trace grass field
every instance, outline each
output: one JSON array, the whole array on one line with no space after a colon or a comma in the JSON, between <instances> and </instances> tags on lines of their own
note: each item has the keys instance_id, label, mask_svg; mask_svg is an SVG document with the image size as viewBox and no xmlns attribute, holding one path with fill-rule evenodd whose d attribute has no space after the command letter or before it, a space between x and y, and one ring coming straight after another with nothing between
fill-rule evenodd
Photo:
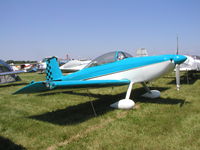
<instances>
[{"instance_id":1,"label":"grass field","mask_svg":"<svg viewBox=\"0 0 200 150\"><path fill-rule=\"evenodd\" d=\"M182 80L183 83L179 92L176 91L173 74L170 74L149 84L152 89L157 89L161 91L161 98L152 100L139 96L145 92L140 84L134 84L131 99L136 100L136 108L131 110L119 110L110 108L109 105L114 102L125 97L127 86L115 87L114 89L110 88L94 89L89 90L91 97L88 97L87 91L83 90L71 92L67 92L63 90L49 93L14 95L11 94L33 80L37 81L45 79L45 75L34 73L20 75L23 81L8 84L0 85L0 149L4 150L13 149L43 150L44 149L50 150L81 149L119 150L123 149L146 150L200 150L200 78L190 81L190 84L186 84L186 80ZM93 101L97 116L95 117L89 101Z\"/></svg>"}]
</instances>

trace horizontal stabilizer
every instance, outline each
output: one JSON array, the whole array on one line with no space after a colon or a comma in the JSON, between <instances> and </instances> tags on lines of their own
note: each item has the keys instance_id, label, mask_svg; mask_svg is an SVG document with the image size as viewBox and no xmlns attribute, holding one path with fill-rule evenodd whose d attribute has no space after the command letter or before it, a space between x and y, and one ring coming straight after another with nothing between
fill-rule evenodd
<instances>
[{"instance_id":1,"label":"horizontal stabilizer","mask_svg":"<svg viewBox=\"0 0 200 150\"><path fill-rule=\"evenodd\" d=\"M12 94L20 94L29 93L33 93L47 91L48 89L46 86L45 82L41 81L39 82L33 82L17 91L14 93Z\"/></svg>"}]
</instances>

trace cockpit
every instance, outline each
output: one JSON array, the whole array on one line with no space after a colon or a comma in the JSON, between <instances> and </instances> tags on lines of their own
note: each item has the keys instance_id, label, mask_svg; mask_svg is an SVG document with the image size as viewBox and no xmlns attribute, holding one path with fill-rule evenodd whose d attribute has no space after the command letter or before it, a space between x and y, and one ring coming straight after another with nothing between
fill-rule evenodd
<instances>
[{"instance_id":1,"label":"cockpit","mask_svg":"<svg viewBox=\"0 0 200 150\"><path fill-rule=\"evenodd\" d=\"M113 51L115 52L110 52L102 55L91 61L85 68L88 68L101 65L114 62L117 61L131 57L132 57L131 55L125 52L119 51Z\"/></svg>"}]
</instances>

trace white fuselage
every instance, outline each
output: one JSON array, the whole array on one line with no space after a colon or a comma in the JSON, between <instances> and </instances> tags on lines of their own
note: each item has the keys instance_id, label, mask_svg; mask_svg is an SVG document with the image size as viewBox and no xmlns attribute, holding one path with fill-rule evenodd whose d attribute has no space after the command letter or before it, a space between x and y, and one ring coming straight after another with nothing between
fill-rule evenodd
<instances>
[{"instance_id":1,"label":"white fuselage","mask_svg":"<svg viewBox=\"0 0 200 150\"><path fill-rule=\"evenodd\" d=\"M157 78L167 73L168 72L173 70L175 66L175 64L170 61L166 61L158 63L157 63L140 67L131 69L128 70L115 73L102 76L90 79L93 80L117 80L126 79L130 80L130 81L135 83L149 81Z\"/></svg>"}]
</instances>

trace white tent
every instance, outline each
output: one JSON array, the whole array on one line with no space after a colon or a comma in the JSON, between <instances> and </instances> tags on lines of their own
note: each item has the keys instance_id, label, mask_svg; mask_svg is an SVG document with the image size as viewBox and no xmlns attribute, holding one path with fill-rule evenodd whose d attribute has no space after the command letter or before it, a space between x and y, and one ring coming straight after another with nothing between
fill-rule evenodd
<instances>
[{"instance_id":1,"label":"white tent","mask_svg":"<svg viewBox=\"0 0 200 150\"><path fill-rule=\"evenodd\" d=\"M22 79L18 78L20 77L14 74L8 74L6 75L1 75L0 78L0 84L12 82L19 81ZM11 67L6 63L2 60L0 60L0 73L9 72L13 71Z\"/></svg>"}]
</instances>

